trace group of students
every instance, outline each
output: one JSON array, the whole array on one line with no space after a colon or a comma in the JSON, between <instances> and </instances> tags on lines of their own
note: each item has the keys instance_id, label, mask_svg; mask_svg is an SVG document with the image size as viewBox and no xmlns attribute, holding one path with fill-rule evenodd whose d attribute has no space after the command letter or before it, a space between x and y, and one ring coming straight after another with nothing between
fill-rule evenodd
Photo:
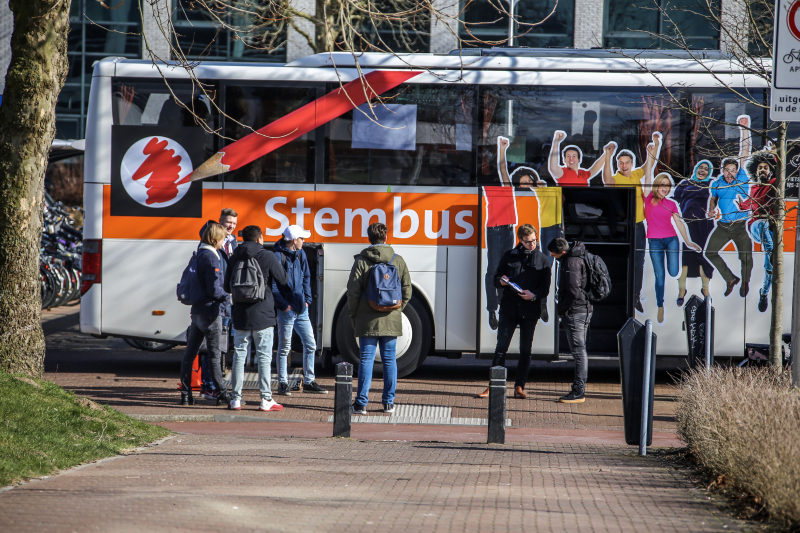
<instances>
[{"instance_id":1,"label":"group of students","mask_svg":"<svg viewBox=\"0 0 800 533\"><path fill-rule=\"evenodd\" d=\"M299 384L291 388L288 382L287 361L291 348L292 331L297 331L303 345L303 392L324 394L328 392L316 383L314 372L316 344L307 310L312 301L308 260L301 246L310 233L297 226L288 226L271 251L265 249L262 231L258 226L247 226L241 232L243 242L239 243L233 233L237 225L238 214L231 209L223 209L219 223L209 221L201 230L201 242L198 248L196 266L203 297L191 306L191 324L187 333L187 345L181 366L181 406L194 404L191 383L192 364L205 338L207 350L203 363L203 383L200 393L201 398L216 400L218 405L225 405L234 410L241 410L244 366L249 353L254 350L257 359L262 411L278 411L284 408L272 399L270 370L275 326L278 327L278 395L291 395L292 390L300 390ZM231 278L237 264L254 258L260 269L266 289L261 300L249 302L231 302ZM231 380L232 391L228 391L223 379L222 354L226 349L228 328L233 330L234 356Z\"/></svg>"},{"instance_id":2,"label":"group of students","mask_svg":"<svg viewBox=\"0 0 800 533\"><path fill-rule=\"evenodd\" d=\"M219 223L209 221L201 230L201 238L196 257L196 275L203 295L190 306L191 321L181 368L181 405L194 405L191 381L192 365L205 338L207 350L203 361L201 397L239 411L245 403L242 399L245 360L253 349L257 359L261 411L281 411L284 407L273 400L271 386L271 369L274 329L278 327L278 395L289 396L301 386L288 384L287 361L291 349L292 331L297 332L303 344L303 392L321 394L329 392L316 383L314 369L316 343L309 313L312 298L309 264L302 246L311 233L296 225L288 226L271 251L265 248L262 230L253 224L241 230L242 243L238 243L233 233L237 225L238 214L231 209L223 209ZM407 305L412 293L410 277L405 261L386 243L387 227L377 222L367 229L371 245L356 256L347 287L347 297L353 329L359 338L360 354L357 396L351 409L354 414L365 414L376 351L379 347L383 366L384 382L382 401L384 412L393 412L397 377L395 350L396 338L402 335L402 310ZM369 274L373 266L387 263L396 275L403 299L388 310L368 303ZM265 290L251 301L231 301L231 294L237 282L234 276L241 276L243 263L258 265ZM231 381L233 391L228 391L223 379L222 355L227 342L227 327L233 331L234 353Z\"/></svg>"}]
</instances>

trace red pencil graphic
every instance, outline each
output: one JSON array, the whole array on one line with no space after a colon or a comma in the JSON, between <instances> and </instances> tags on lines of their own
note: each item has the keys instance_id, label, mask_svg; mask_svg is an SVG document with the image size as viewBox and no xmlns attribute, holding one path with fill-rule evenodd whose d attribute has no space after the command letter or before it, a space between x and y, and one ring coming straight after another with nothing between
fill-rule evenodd
<instances>
[{"instance_id":1,"label":"red pencil graphic","mask_svg":"<svg viewBox=\"0 0 800 533\"><path fill-rule=\"evenodd\" d=\"M373 71L358 79L348 83L341 88L337 89L225 147L194 170L191 175L191 182L237 169L342 115L376 96L392 89L422 72L416 71Z\"/></svg>"}]
</instances>

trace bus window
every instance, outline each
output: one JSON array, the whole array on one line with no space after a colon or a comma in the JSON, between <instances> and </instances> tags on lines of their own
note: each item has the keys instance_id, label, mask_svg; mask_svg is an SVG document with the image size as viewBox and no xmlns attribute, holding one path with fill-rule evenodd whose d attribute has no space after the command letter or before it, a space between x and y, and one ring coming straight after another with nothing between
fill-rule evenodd
<instances>
[{"instance_id":1,"label":"bus window","mask_svg":"<svg viewBox=\"0 0 800 533\"><path fill-rule=\"evenodd\" d=\"M681 147L681 113L664 92L652 90L601 87L595 88L567 89L559 87L493 87L482 90L479 128L478 173L480 182L487 184L497 183L497 137L507 137L510 143L507 158L508 167L523 166L534 169L542 180L552 187L560 181L552 176L548 165L556 131L564 132L564 138L559 140L558 165L564 165L562 158L564 149L569 146L576 147L580 158L579 168L589 170L603 155L604 147L611 141L617 143L617 150L630 150L636 158L636 167L645 160L646 148L656 130L663 134L663 143L660 159L663 165L673 168L682 168L683 154ZM584 185L603 186L601 171L589 176L580 172Z\"/></svg>"},{"instance_id":2,"label":"bus window","mask_svg":"<svg viewBox=\"0 0 800 533\"><path fill-rule=\"evenodd\" d=\"M694 165L703 160L709 160L714 166L714 177L721 175L720 164L725 157L735 157L739 155L740 128L736 127L738 116L747 115L751 118L751 127L755 130L763 130L766 126L766 110L744 101L734 93L728 91L704 89L691 91L687 96L687 103L691 110L701 117L687 116L687 131L686 176L691 175ZM766 145L768 136L753 136L751 151L757 151ZM763 102L763 89L754 89L750 91L752 99L758 102Z\"/></svg>"},{"instance_id":3,"label":"bus window","mask_svg":"<svg viewBox=\"0 0 800 533\"><path fill-rule=\"evenodd\" d=\"M231 85L225 84L224 89L224 106L226 117L224 121L224 131L229 143L242 138L259 129L283 117L314 100L316 96L316 87L276 87ZM225 174L225 182L252 182L274 183L278 182L313 183L314 169L314 143L315 135L314 130L236 170Z\"/></svg>"},{"instance_id":4,"label":"bus window","mask_svg":"<svg viewBox=\"0 0 800 533\"><path fill-rule=\"evenodd\" d=\"M325 129L325 183L437 186L468 186L475 183L473 169L473 141L475 137L476 91L474 87L439 85L406 85L382 95L384 103L373 107L363 106L330 122ZM328 91L334 90L337 86L329 86Z\"/></svg>"},{"instance_id":5,"label":"bus window","mask_svg":"<svg viewBox=\"0 0 800 533\"><path fill-rule=\"evenodd\" d=\"M202 126L203 121L208 129L216 129L218 113L212 102L218 93L216 86L207 84L205 93L193 87L190 82L170 80L168 87L161 79L154 80L128 79L116 78L113 82L113 125L134 126L188 127Z\"/></svg>"}]
</instances>

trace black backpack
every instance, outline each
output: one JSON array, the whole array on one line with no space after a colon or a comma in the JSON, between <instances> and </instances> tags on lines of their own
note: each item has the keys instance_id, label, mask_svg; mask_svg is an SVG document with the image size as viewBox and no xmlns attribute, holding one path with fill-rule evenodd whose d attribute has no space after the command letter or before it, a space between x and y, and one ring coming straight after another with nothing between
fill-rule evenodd
<instances>
[{"instance_id":1,"label":"black backpack","mask_svg":"<svg viewBox=\"0 0 800 533\"><path fill-rule=\"evenodd\" d=\"M584 291L588 299L593 302L597 302L603 300L610 294L612 286L610 276L606 264L599 256L586 252L584 259L587 271L587 283Z\"/></svg>"},{"instance_id":2,"label":"black backpack","mask_svg":"<svg viewBox=\"0 0 800 533\"><path fill-rule=\"evenodd\" d=\"M233 303L254 303L264 300L266 295L266 283L262 272L261 267L255 257L238 260L235 265L230 280L231 295Z\"/></svg>"}]
</instances>

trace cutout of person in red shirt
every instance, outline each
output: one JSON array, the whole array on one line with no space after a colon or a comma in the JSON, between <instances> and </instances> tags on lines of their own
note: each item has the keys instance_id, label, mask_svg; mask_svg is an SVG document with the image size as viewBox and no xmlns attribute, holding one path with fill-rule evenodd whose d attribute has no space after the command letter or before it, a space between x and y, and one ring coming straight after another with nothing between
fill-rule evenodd
<instances>
[{"instance_id":1,"label":"cutout of person in red shirt","mask_svg":"<svg viewBox=\"0 0 800 533\"><path fill-rule=\"evenodd\" d=\"M494 286L494 275L503 254L508 250L514 247L515 241L514 229L517 224L517 212L513 185L507 171L506 152L510 143L506 137L498 137L497 141L498 149L498 176L501 186L487 186L483 187L484 196L486 201L486 217L485 234L487 254L487 265L485 275L485 287L490 328L495 331L498 326L497 312L500 299L500 290Z\"/></svg>"},{"instance_id":2,"label":"cutout of person in red shirt","mask_svg":"<svg viewBox=\"0 0 800 533\"><path fill-rule=\"evenodd\" d=\"M516 245L515 227L518 223L514 186L516 181L518 186L528 188L546 186L536 171L527 167L518 167L510 177L508 172L507 153L510 143L507 137L497 137L498 152L497 161L500 186L484 186L483 190L486 201L485 231L487 254L487 266L485 274L485 287L490 328L495 331L498 326L497 314L501 293L494 285L494 274L504 253Z\"/></svg>"},{"instance_id":3,"label":"cutout of person in red shirt","mask_svg":"<svg viewBox=\"0 0 800 533\"><path fill-rule=\"evenodd\" d=\"M588 186L589 180L601 172L605 163L605 157L599 157L589 169L584 169L580 167L583 155L581 149L574 145L567 145L561 153L565 165L560 167L559 154L561 143L567 136L563 130L555 130L549 158L549 169L551 176L555 179L559 186ZM604 151L611 149L612 144L610 143L604 147Z\"/></svg>"},{"instance_id":4,"label":"cutout of person in red shirt","mask_svg":"<svg viewBox=\"0 0 800 533\"><path fill-rule=\"evenodd\" d=\"M752 154L745 163L744 168L753 184L750 189L749 197L739 202L739 209L751 211L751 217L748 221L748 228L754 242L761 244L764 255L764 263L765 273L763 282L759 292L758 311L764 313L768 307L768 297L772 282L772 256L774 240L774 235L770 225L770 219L775 216L775 210L778 199L774 170L777 166L777 158L770 145L763 150Z\"/></svg>"}]
</instances>

